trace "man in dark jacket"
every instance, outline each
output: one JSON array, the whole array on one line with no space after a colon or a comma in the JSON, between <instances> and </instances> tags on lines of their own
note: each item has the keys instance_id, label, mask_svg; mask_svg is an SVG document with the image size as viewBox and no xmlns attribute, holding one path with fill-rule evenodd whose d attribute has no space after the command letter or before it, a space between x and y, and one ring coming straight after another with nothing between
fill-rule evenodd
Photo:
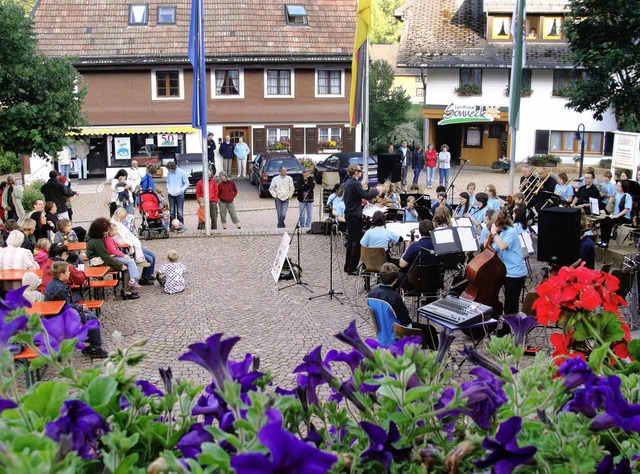
<instances>
[{"instance_id":1,"label":"man in dark jacket","mask_svg":"<svg viewBox=\"0 0 640 474\"><path fill-rule=\"evenodd\" d=\"M234 150L235 144L231 142L230 136L227 135L224 142L220 143L219 152L223 159L223 167L224 171L228 176L232 176L232 164L234 156Z\"/></svg>"},{"instance_id":2,"label":"man in dark jacket","mask_svg":"<svg viewBox=\"0 0 640 474\"><path fill-rule=\"evenodd\" d=\"M52 170L49 174L50 179L42 186L41 191L44 195L45 201L49 202L50 201L56 204L57 211L56 216L60 218L70 219L66 202L66 198L77 194L68 187L61 183L58 179L58 173L56 170Z\"/></svg>"},{"instance_id":3,"label":"man in dark jacket","mask_svg":"<svg viewBox=\"0 0 640 474\"><path fill-rule=\"evenodd\" d=\"M349 176L344 185L344 190L343 201L345 205L345 215L347 231L347 238L346 259L344 267L344 272L352 274L357 274L357 268L360 258L360 243L363 233L362 204L362 199L370 200L374 198L382 192L382 185L379 184L376 189L368 190L368 183L359 181L362 176L362 171L359 165L353 164L348 167L347 172Z\"/></svg>"},{"instance_id":4,"label":"man in dark jacket","mask_svg":"<svg viewBox=\"0 0 640 474\"><path fill-rule=\"evenodd\" d=\"M311 176L310 169L305 168L297 183L297 196L299 203L299 226L304 229L305 228L310 229L311 227L313 203L314 203L314 195L315 179Z\"/></svg>"},{"instance_id":5,"label":"man in dark jacket","mask_svg":"<svg viewBox=\"0 0 640 474\"><path fill-rule=\"evenodd\" d=\"M217 173L215 162L215 156L216 144L214 138L213 133L209 132L207 136L207 146L208 160L210 171L212 177L216 175Z\"/></svg>"}]
</instances>

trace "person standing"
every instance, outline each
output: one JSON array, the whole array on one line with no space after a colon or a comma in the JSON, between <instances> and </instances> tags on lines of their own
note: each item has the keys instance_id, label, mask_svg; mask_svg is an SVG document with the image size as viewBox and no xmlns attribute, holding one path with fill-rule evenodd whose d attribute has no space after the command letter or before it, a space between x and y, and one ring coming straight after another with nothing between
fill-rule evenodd
<instances>
[{"instance_id":1,"label":"person standing","mask_svg":"<svg viewBox=\"0 0 640 474\"><path fill-rule=\"evenodd\" d=\"M59 181L57 171L53 170L49 174L49 180L42 186L41 191L43 193L45 201L55 203L56 207L56 217L61 218L70 219L67 206L67 199L77 194Z\"/></svg>"},{"instance_id":2,"label":"person standing","mask_svg":"<svg viewBox=\"0 0 640 474\"><path fill-rule=\"evenodd\" d=\"M83 140L77 140L74 145L75 152L77 161L77 165L78 179L83 180L81 179L88 180L87 157L89 153L89 147L87 143Z\"/></svg>"},{"instance_id":3,"label":"person standing","mask_svg":"<svg viewBox=\"0 0 640 474\"><path fill-rule=\"evenodd\" d=\"M228 177L232 175L232 165L234 154L234 144L232 143L229 135L225 135L225 141L221 143L219 148L219 152L223 159L223 168Z\"/></svg>"},{"instance_id":4,"label":"person standing","mask_svg":"<svg viewBox=\"0 0 640 474\"><path fill-rule=\"evenodd\" d=\"M360 241L363 235L362 203L362 199L371 200L384 191L380 183L376 188L369 190L368 181L359 181L362 176L362 171L359 165L353 164L347 168L348 179L344 182L344 192L343 199L345 206L345 215L347 231L347 239L346 258L344 268L345 272L351 274L357 274L357 269L360 259L360 252L361 248Z\"/></svg>"},{"instance_id":5,"label":"person standing","mask_svg":"<svg viewBox=\"0 0 640 474\"><path fill-rule=\"evenodd\" d=\"M429 143L426 150L425 155L426 175L426 179L427 189L432 189L434 175L437 164L438 155L434 148L432 143Z\"/></svg>"},{"instance_id":6,"label":"person standing","mask_svg":"<svg viewBox=\"0 0 640 474\"><path fill-rule=\"evenodd\" d=\"M216 180L211 176L209 179L209 205L210 213L211 229L213 230L217 229L217 225L218 205L219 198L218 185ZM196 186L196 197L197 199L201 198L204 199L204 184L203 179L200 179Z\"/></svg>"},{"instance_id":7,"label":"person standing","mask_svg":"<svg viewBox=\"0 0 640 474\"><path fill-rule=\"evenodd\" d=\"M425 165L425 154L422 149L422 145L418 145L416 149L412 154L412 158L413 178L412 184L417 184L421 172Z\"/></svg>"},{"instance_id":8,"label":"person standing","mask_svg":"<svg viewBox=\"0 0 640 474\"><path fill-rule=\"evenodd\" d=\"M279 175L273 178L269 188L270 194L274 197L277 216L277 228L284 228L286 215L288 208L289 200L293 195L295 190L293 180L290 176L287 175L287 168L283 166L279 170Z\"/></svg>"},{"instance_id":9,"label":"person standing","mask_svg":"<svg viewBox=\"0 0 640 474\"><path fill-rule=\"evenodd\" d=\"M141 184L141 176L139 172L139 166L137 160L132 160L130 169L127 172L127 182L130 186L130 190L134 193L134 198L136 198L139 191L139 187Z\"/></svg>"},{"instance_id":10,"label":"person standing","mask_svg":"<svg viewBox=\"0 0 640 474\"><path fill-rule=\"evenodd\" d=\"M299 203L299 215L300 227L309 229L311 228L312 214L314 199L314 194L315 180L311 175L310 170L305 168L297 184L297 196Z\"/></svg>"},{"instance_id":11,"label":"person standing","mask_svg":"<svg viewBox=\"0 0 640 474\"><path fill-rule=\"evenodd\" d=\"M226 216L228 211L234 225L239 229L242 229L238 218L236 214L234 200L238 193L236 185L233 181L229 180L226 172L222 171L219 174L220 182L218 186L219 207L221 224L223 229L227 229L227 225Z\"/></svg>"},{"instance_id":12,"label":"person standing","mask_svg":"<svg viewBox=\"0 0 640 474\"><path fill-rule=\"evenodd\" d=\"M237 160L238 164L238 173L237 177L246 177L246 168L247 156L249 155L250 151L249 147L244 141L243 137L239 137L238 141L234 148L234 154Z\"/></svg>"},{"instance_id":13,"label":"person standing","mask_svg":"<svg viewBox=\"0 0 640 474\"><path fill-rule=\"evenodd\" d=\"M211 177L216 176L217 172L215 162L215 155L216 145L213 133L209 132L207 136L207 148L208 160L210 171Z\"/></svg>"},{"instance_id":14,"label":"person standing","mask_svg":"<svg viewBox=\"0 0 640 474\"><path fill-rule=\"evenodd\" d=\"M178 219L182 225L182 229L187 230L184 226L184 216L183 212L184 208L184 194L189 185L189 180L184 170L177 168L175 162L170 162L166 165L167 171L168 169L166 184L167 182L167 192L170 208L171 220Z\"/></svg>"},{"instance_id":15,"label":"person standing","mask_svg":"<svg viewBox=\"0 0 640 474\"><path fill-rule=\"evenodd\" d=\"M24 190L22 186L17 184L14 176L10 174L7 176L6 181L7 185L2 196L2 206L5 210L7 219L13 219L20 222L25 216L25 212L22 205L22 201Z\"/></svg>"},{"instance_id":16,"label":"person standing","mask_svg":"<svg viewBox=\"0 0 640 474\"><path fill-rule=\"evenodd\" d=\"M450 164L451 156L449 150L448 144L442 144L441 151L438 156L439 176L439 185L443 186L448 189L449 180Z\"/></svg>"},{"instance_id":17,"label":"person standing","mask_svg":"<svg viewBox=\"0 0 640 474\"><path fill-rule=\"evenodd\" d=\"M407 184L407 178L409 164L410 166L412 162L412 153L408 146L408 142L404 139L399 150L402 156L401 169L401 183L404 188Z\"/></svg>"},{"instance_id":18,"label":"person standing","mask_svg":"<svg viewBox=\"0 0 640 474\"><path fill-rule=\"evenodd\" d=\"M60 174L64 176L69 180L70 174L71 152L68 146L65 145L57 154L59 169Z\"/></svg>"}]
</instances>

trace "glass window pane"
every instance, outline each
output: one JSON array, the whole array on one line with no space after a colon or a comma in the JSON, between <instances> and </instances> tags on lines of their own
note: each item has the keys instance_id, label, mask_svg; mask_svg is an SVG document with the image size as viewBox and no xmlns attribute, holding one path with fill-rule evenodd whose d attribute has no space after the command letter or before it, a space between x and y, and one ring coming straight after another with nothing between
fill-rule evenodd
<instances>
[{"instance_id":1,"label":"glass window pane","mask_svg":"<svg viewBox=\"0 0 640 474\"><path fill-rule=\"evenodd\" d=\"M568 151L573 151L574 149L574 142L575 132L563 132L563 150Z\"/></svg>"},{"instance_id":2,"label":"glass window pane","mask_svg":"<svg viewBox=\"0 0 640 474\"><path fill-rule=\"evenodd\" d=\"M158 24L175 24L176 20L175 16L176 12L176 7L170 6L162 6L158 8Z\"/></svg>"},{"instance_id":3,"label":"glass window pane","mask_svg":"<svg viewBox=\"0 0 640 474\"><path fill-rule=\"evenodd\" d=\"M562 149L562 132L554 132L551 132L550 149L556 151L558 151Z\"/></svg>"},{"instance_id":4,"label":"glass window pane","mask_svg":"<svg viewBox=\"0 0 640 474\"><path fill-rule=\"evenodd\" d=\"M592 132L588 133L589 139L588 143L589 143L588 151L594 152L598 152L598 153L602 152L602 148L603 134L596 132Z\"/></svg>"},{"instance_id":5,"label":"glass window pane","mask_svg":"<svg viewBox=\"0 0 640 474\"><path fill-rule=\"evenodd\" d=\"M129 23L133 25L143 25L147 24L147 12L148 6L145 4L131 4L129 14Z\"/></svg>"}]
</instances>

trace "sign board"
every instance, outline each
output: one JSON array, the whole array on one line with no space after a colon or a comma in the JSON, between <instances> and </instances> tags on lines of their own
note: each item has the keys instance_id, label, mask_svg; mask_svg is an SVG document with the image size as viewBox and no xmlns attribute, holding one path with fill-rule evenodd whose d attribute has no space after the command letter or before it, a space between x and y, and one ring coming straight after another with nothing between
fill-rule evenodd
<instances>
[{"instance_id":1,"label":"sign board","mask_svg":"<svg viewBox=\"0 0 640 474\"><path fill-rule=\"evenodd\" d=\"M635 170L635 163L638 152L640 134L617 132L615 134L612 157L612 168L623 168Z\"/></svg>"},{"instance_id":2,"label":"sign board","mask_svg":"<svg viewBox=\"0 0 640 474\"><path fill-rule=\"evenodd\" d=\"M287 232L285 232L282 237L281 242L278 249L275 260L272 266L271 273L273 278L276 283L279 281L281 272L286 259L291 239Z\"/></svg>"},{"instance_id":3,"label":"sign board","mask_svg":"<svg viewBox=\"0 0 640 474\"><path fill-rule=\"evenodd\" d=\"M466 105L458 105L451 103L444 111L442 120L437 123L439 125L443 125L461 123L484 122L492 122L501 117L498 106Z\"/></svg>"},{"instance_id":4,"label":"sign board","mask_svg":"<svg viewBox=\"0 0 640 474\"><path fill-rule=\"evenodd\" d=\"M115 158L119 160L129 160L132 158L130 137L115 137L114 140Z\"/></svg>"},{"instance_id":5,"label":"sign board","mask_svg":"<svg viewBox=\"0 0 640 474\"><path fill-rule=\"evenodd\" d=\"M178 147L178 134L174 133L163 133L161 134L157 134L157 147Z\"/></svg>"},{"instance_id":6,"label":"sign board","mask_svg":"<svg viewBox=\"0 0 640 474\"><path fill-rule=\"evenodd\" d=\"M155 142L153 138L146 138L145 141L145 145L155 145Z\"/></svg>"}]
</instances>

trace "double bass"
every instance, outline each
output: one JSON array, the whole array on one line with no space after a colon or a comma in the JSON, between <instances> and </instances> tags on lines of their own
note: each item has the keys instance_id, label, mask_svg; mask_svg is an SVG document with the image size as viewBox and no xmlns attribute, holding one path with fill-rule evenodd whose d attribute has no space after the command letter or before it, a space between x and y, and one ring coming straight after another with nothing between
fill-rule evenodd
<instances>
[{"instance_id":1,"label":"double bass","mask_svg":"<svg viewBox=\"0 0 640 474\"><path fill-rule=\"evenodd\" d=\"M500 288L503 286L506 275L506 268L504 264L500 259L496 251L492 247L493 239L493 235L490 233L483 251L477 255L468 263L465 273L465 277L468 283L466 289L460 297L493 307L494 317L503 314L503 304L499 299ZM503 210L496 221L496 226L500 226L502 222L503 216Z\"/></svg>"}]
</instances>

